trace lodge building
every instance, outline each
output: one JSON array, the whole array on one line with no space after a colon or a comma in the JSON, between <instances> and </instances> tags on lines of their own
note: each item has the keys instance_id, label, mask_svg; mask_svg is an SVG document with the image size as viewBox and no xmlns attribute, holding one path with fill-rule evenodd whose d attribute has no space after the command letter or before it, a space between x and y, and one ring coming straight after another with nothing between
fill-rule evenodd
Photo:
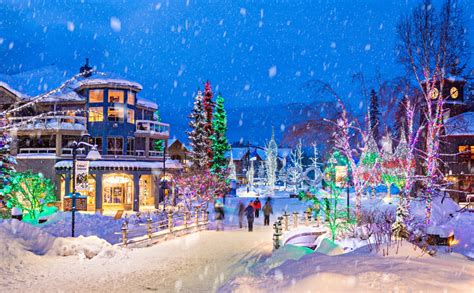
<instances>
[{"instance_id":1,"label":"lodge building","mask_svg":"<svg viewBox=\"0 0 474 293\"><path fill-rule=\"evenodd\" d=\"M31 170L42 173L56 183L58 199L64 207L65 196L72 192L72 143L86 140L89 144L96 145L101 158L89 163L88 187L79 193L87 196L87 211L120 210L132 210L136 211L155 208L168 192L162 183L163 179L182 169L180 161L170 159L164 151L154 150L155 141L163 139L166 150L170 133L170 124L155 121L154 114L158 107L156 103L149 101L138 96L143 87L139 83L126 80L105 78L93 75L76 80L71 89L67 89L41 100L33 106L11 115L8 119L14 127L9 130L14 142L12 153L16 156L18 164L17 171ZM13 89L4 83L0 83L0 108L6 109L13 104L25 104L33 99ZM85 160L90 147L78 148L77 160ZM89 68L87 64L80 69Z\"/></svg>"},{"instance_id":2,"label":"lodge building","mask_svg":"<svg viewBox=\"0 0 474 293\"><path fill-rule=\"evenodd\" d=\"M443 163L441 166L446 178L452 185L448 187L450 196L456 201L464 202L474 195L474 102L472 92L468 91L466 80L462 78L451 76L447 76L444 81L441 89L441 83L435 83L431 93L431 98L434 104L440 98L444 99L444 127L441 147L442 159Z\"/></svg>"}]
</instances>

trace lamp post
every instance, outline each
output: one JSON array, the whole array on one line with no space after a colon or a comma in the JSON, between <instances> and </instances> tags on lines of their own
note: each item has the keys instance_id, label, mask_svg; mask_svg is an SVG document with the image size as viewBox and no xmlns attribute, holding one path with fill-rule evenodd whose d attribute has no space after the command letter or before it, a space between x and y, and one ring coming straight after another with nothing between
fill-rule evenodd
<instances>
[{"instance_id":1,"label":"lamp post","mask_svg":"<svg viewBox=\"0 0 474 293\"><path fill-rule=\"evenodd\" d=\"M72 154L73 158L72 163L72 172L73 182L71 198L72 200L72 209L71 207L72 212L71 233L72 237L75 237L75 220L76 204L76 200L79 195L76 191L76 167L77 155L77 151L82 145L86 146L91 147L91 149L88 154L86 158L88 160L96 160L101 159L101 155L97 150L97 145L93 145L85 142L80 142L74 141L72 144Z\"/></svg>"}]
</instances>

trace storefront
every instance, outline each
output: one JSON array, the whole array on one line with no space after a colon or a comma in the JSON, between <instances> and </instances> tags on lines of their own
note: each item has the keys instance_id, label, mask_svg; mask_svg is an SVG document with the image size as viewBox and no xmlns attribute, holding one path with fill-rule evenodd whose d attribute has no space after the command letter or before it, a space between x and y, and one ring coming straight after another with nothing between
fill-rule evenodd
<instances>
[{"instance_id":1,"label":"storefront","mask_svg":"<svg viewBox=\"0 0 474 293\"><path fill-rule=\"evenodd\" d=\"M159 202L159 192L161 188L160 180L162 176L162 162L116 161L91 161L89 169L88 182L89 184L87 190L81 191L81 194L87 196L87 211L102 211L131 210L135 211L144 210L153 210ZM59 197L63 203L64 197L72 191L71 169L72 165L72 161L61 161L55 164L56 173L60 182ZM175 172L181 168L181 164L174 162L170 162L166 164L167 172Z\"/></svg>"}]
</instances>

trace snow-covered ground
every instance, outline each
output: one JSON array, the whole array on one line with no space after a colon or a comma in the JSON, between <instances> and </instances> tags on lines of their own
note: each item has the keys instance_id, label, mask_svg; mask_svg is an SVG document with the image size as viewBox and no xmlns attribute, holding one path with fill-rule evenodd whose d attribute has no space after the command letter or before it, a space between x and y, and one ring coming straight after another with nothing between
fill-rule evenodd
<instances>
[{"instance_id":1,"label":"snow-covered ground","mask_svg":"<svg viewBox=\"0 0 474 293\"><path fill-rule=\"evenodd\" d=\"M262 226L263 218L256 219L256 229L252 233L239 229L236 208L238 201L248 203L251 199L227 198L226 205L225 231L221 232L210 230L176 238L151 247L131 249L118 248L95 236L72 238L54 237L69 235L70 220L66 214L57 214L47 225L36 227L13 220L0 222L0 287L2 291L125 291L195 292L234 291L244 292L277 291L303 292L308 290L332 292L339 291L363 292L372 291L451 291L468 292L474 288L474 262L457 253L447 253L442 249L432 258L404 241L396 254L396 247L391 248L389 256L383 256L363 247L348 253L332 256L325 254L338 254L342 251L323 249L328 244L320 245L319 253L304 247L287 246L272 252L272 228ZM98 232L114 231L121 223L107 217L81 215L78 218L78 233L86 235L102 235ZM462 235L460 245L472 244L472 233L467 233L464 225L472 225L471 214L449 216L449 212L435 212L439 221L454 228L455 234ZM275 214L272 219L285 210L289 212L304 210L304 204L296 199L282 198L272 198ZM382 199L365 200L364 208L382 206L393 209L394 204L387 203ZM96 220L103 222L104 228L100 230Z\"/></svg>"}]
</instances>

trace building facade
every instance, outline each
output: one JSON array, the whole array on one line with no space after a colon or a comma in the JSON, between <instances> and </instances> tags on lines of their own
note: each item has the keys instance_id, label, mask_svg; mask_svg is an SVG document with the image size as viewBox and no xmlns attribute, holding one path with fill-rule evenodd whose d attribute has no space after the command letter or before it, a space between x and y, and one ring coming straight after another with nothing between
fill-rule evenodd
<instances>
[{"instance_id":1,"label":"building facade","mask_svg":"<svg viewBox=\"0 0 474 293\"><path fill-rule=\"evenodd\" d=\"M441 159L443 163L440 166L445 175L445 179L451 183L447 188L449 191L450 197L459 202L465 202L469 194L474 194L474 103L472 93L467 90L466 80L455 77L448 77L444 80L442 89L440 83L436 83L434 88L431 93L431 98L435 104L440 97L444 99L444 127L441 146Z\"/></svg>"},{"instance_id":2,"label":"building facade","mask_svg":"<svg viewBox=\"0 0 474 293\"><path fill-rule=\"evenodd\" d=\"M21 111L14 113L8 118L12 126L10 133L15 143L12 148L12 153L16 156L18 164L17 171L31 170L42 173L56 182L58 199L64 207L65 197L73 191L72 166L73 142L83 141L96 146L102 159L89 162L88 187L78 192L87 196L87 211L154 209L169 191L162 181L182 169L178 161L172 160L162 151L154 150L155 140L163 140L166 151L170 130L170 124L158 122L154 119L154 113L157 109L157 104L138 97L142 85L127 80L98 78L92 75L75 82L72 88L50 96ZM20 105L33 100L24 93L19 93L0 82L0 96L8 97L8 101L0 106L5 109L16 103ZM90 147L78 148L77 160L85 160Z\"/></svg>"}]
</instances>

